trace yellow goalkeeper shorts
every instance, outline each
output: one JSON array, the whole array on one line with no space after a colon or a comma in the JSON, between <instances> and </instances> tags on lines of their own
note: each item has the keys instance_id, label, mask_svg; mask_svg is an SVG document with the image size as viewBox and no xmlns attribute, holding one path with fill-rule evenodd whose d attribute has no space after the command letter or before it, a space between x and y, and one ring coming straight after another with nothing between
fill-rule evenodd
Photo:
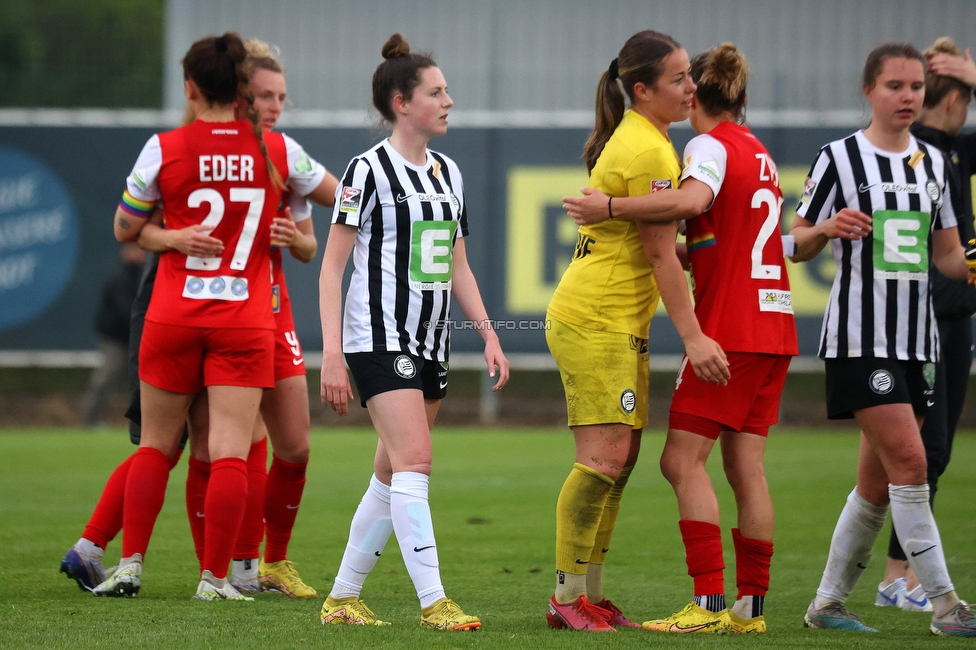
<instances>
[{"instance_id":1,"label":"yellow goalkeeper shorts","mask_svg":"<svg viewBox=\"0 0 976 650\"><path fill-rule=\"evenodd\" d=\"M559 369L566 397L569 426L622 423L637 429L647 426L648 408L649 360L647 340L626 334L593 330L562 322L547 314L550 325L546 332L547 343Z\"/></svg>"}]
</instances>

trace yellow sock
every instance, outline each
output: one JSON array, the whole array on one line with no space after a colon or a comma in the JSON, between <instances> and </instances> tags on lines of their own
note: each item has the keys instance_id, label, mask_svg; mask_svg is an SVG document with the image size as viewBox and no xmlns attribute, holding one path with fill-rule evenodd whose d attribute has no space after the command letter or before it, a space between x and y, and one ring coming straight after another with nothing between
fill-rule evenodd
<instances>
[{"instance_id":1,"label":"yellow sock","mask_svg":"<svg viewBox=\"0 0 976 650\"><path fill-rule=\"evenodd\" d=\"M556 524L556 564L557 574L561 574L556 593L557 602L564 603L571 602L585 593L585 575L602 514L614 481L602 473L576 462L563 486L557 501Z\"/></svg>"},{"instance_id":2,"label":"yellow sock","mask_svg":"<svg viewBox=\"0 0 976 650\"><path fill-rule=\"evenodd\" d=\"M590 564L604 564L618 515L622 494L633 468L633 464L623 468L609 492L605 503L591 554L589 560Z\"/></svg>"}]
</instances>

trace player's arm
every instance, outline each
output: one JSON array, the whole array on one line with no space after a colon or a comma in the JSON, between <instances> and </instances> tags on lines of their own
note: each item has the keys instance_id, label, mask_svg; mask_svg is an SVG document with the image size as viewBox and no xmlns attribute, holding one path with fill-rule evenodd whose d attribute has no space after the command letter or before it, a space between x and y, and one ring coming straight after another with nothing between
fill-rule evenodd
<instances>
[{"instance_id":1,"label":"player's arm","mask_svg":"<svg viewBox=\"0 0 976 650\"><path fill-rule=\"evenodd\" d=\"M328 171L326 173L320 184L305 197L310 200L321 205L328 207L333 207L335 202L335 194L338 183L338 179Z\"/></svg>"},{"instance_id":2,"label":"player's arm","mask_svg":"<svg viewBox=\"0 0 976 650\"><path fill-rule=\"evenodd\" d=\"M477 283L466 257L464 238L458 237L453 250L452 294L465 316L471 321L479 325L476 330L485 342L485 357L490 377L495 377L495 368L498 367L498 378L492 389L494 391L500 390L509 380L509 363L502 350L497 334L491 326Z\"/></svg>"},{"instance_id":3,"label":"player's arm","mask_svg":"<svg viewBox=\"0 0 976 650\"><path fill-rule=\"evenodd\" d=\"M156 208L150 217L145 220L136 240L140 248L151 252L162 253L175 250L189 256L210 258L221 256L224 247L222 241L207 234L213 227L198 224L176 230L170 230L163 227L162 209Z\"/></svg>"},{"instance_id":4,"label":"player's arm","mask_svg":"<svg viewBox=\"0 0 976 650\"><path fill-rule=\"evenodd\" d=\"M964 250L959 240L958 227L954 227L934 230L932 234L933 254L933 263L942 274L949 278L957 280L967 280L970 276L970 271L966 259Z\"/></svg>"},{"instance_id":5,"label":"player's arm","mask_svg":"<svg viewBox=\"0 0 976 650\"><path fill-rule=\"evenodd\" d=\"M790 232L794 239L796 247L796 253L790 257L791 261L798 262L811 260L819 254L831 239L837 238L852 241L866 237L872 230L872 222L871 217L864 213L850 208L844 208L834 216L815 224L798 215L794 219Z\"/></svg>"},{"instance_id":6,"label":"player's arm","mask_svg":"<svg viewBox=\"0 0 976 650\"><path fill-rule=\"evenodd\" d=\"M711 203L714 197L712 190L708 185L694 178L688 178L683 181L678 189L667 189L637 196L619 197L609 197L601 191L593 188L582 188L583 197L563 197L563 207L578 225L597 223L611 218L639 222L661 223L693 218L703 213Z\"/></svg>"},{"instance_id":7,"label":"player's arm","mask_svg":"<svg viewBox=\"0 0 976 650\"><path fill-rule=\"evenodd\" d=\"M697 377L701 380L726 385L730 376L727 358L720 346L702 332L690 300L686 277L675 250L676 224L649 225L641 224L639 228L646 256L652 265L660 294L670 317L684 344L687 356Z\"/></svg>"},{"instance_id":8,"label":"player's arm","mask_svg":"<svg viewBox=\"0 0 976 650\"><path fill-rule=\"evenodd\" d=\"M342 312L341 291L343 274L358 234L356 227L342 224L332 224L326 246L319 281L320 316L322 328L323 354L320 387L320 397L323 404L329 406L340 415L348 415L348 402L352 395L351 387L342 356Z\"/></svg>"},{"instance_id":9,"label":"player's arm","mask_svg":"<svg viewBox=\"0 0 976 650\"><path fill-rule=\"evenodd\" d=\"M289 200L290 205L285 207L284 216L276 217L272 221L271 240L272 245L287 248L294 258L304 263L308 263L315 257L317 250L317 240L315 236L310 213L303 213L306 209L306 202L304 197L297 197L293 194ZM295 219L294 214L294 209L301 210L303 218Z\"/></svg>"}]
</instances>

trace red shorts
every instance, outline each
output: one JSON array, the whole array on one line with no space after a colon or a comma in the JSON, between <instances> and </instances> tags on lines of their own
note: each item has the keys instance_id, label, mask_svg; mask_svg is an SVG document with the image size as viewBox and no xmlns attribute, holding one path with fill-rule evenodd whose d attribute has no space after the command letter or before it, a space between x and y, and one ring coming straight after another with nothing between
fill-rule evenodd
<instances>
[{"instance_id":1,"label":"red shorts","mask_svg":"<svg viewBox=\"0 0 976 650\"><path fill-rule=\"evenodd\" d=\"M274 378L276 382L289 377L302 375L306 374L301 344L294 329L282 330L280 329L274 333Z\"/></svg>"},{"instance_id":2,"label":"red shorts","mask_svg":"<svg viewBox=\"0 0 976 650\"><path fill-rule=\"evenodd\" d=\"M755 353L727 352L731 377L727 386L700 381L685 357L680 368L670 411L669 428L687 431L715 440L722 431L734 431L766 436L769 427L777 422L781 394L784 386L787 372L792 357L785 355L775 355Z\"/></svg>"},{"instance_id":3,"label":"red shorts","mask_svg":"<svg viewBox=\"0 0 976 650\"><path fill-rule=\"evenodd\" d=\"M247 328L203 328L164 324L146 320L139 352L139 378L160 389L183 394L196 394L205 386L238 386L264 388L274 388L274 332L270 330Z\"/></svg>"}]
</instances>

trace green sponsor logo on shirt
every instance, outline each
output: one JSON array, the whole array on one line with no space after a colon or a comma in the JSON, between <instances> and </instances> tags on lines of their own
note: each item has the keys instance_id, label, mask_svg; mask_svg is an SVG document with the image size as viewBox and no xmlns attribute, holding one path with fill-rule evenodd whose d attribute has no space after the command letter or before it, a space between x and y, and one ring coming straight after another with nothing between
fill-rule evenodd
<instances>
[{"instance_id":1,"label":"green sponsor logo on shirt","mask_svg":"<svg viewBox=\"0 0 976 650\"><path fill-rule=\"evenodd\" d=\"M874 278L879 279L910 280L926 280L929 267L928 240L931 218L928 213L912 211L884 210L873 212L873 250Z\"/></svg>"},{"instance_id":2,"label":"green sponsor logo on shirt","mask_svg":"<svg viewBox=\"0 0 976 650\"><path fill-rule=\"evenodd\" d=\"M302 150L300 155L298 159L295 164L295 171L299 173L305 174L312 171L312 165L310 160L306 153Z\"/></svg>"},{"instance_id":3,"label":"green sponsor logo on shirt","mask_svg":"<svg viewBox=\"0 0 976 650\"><path fill-rule=\"evenodd\" d=\"M450 288L453 260L453 245L457 222L453 221L414 221L411 227L410 283L412 288L424 290L438 290Z\"/></svg>"}]
</instances>

